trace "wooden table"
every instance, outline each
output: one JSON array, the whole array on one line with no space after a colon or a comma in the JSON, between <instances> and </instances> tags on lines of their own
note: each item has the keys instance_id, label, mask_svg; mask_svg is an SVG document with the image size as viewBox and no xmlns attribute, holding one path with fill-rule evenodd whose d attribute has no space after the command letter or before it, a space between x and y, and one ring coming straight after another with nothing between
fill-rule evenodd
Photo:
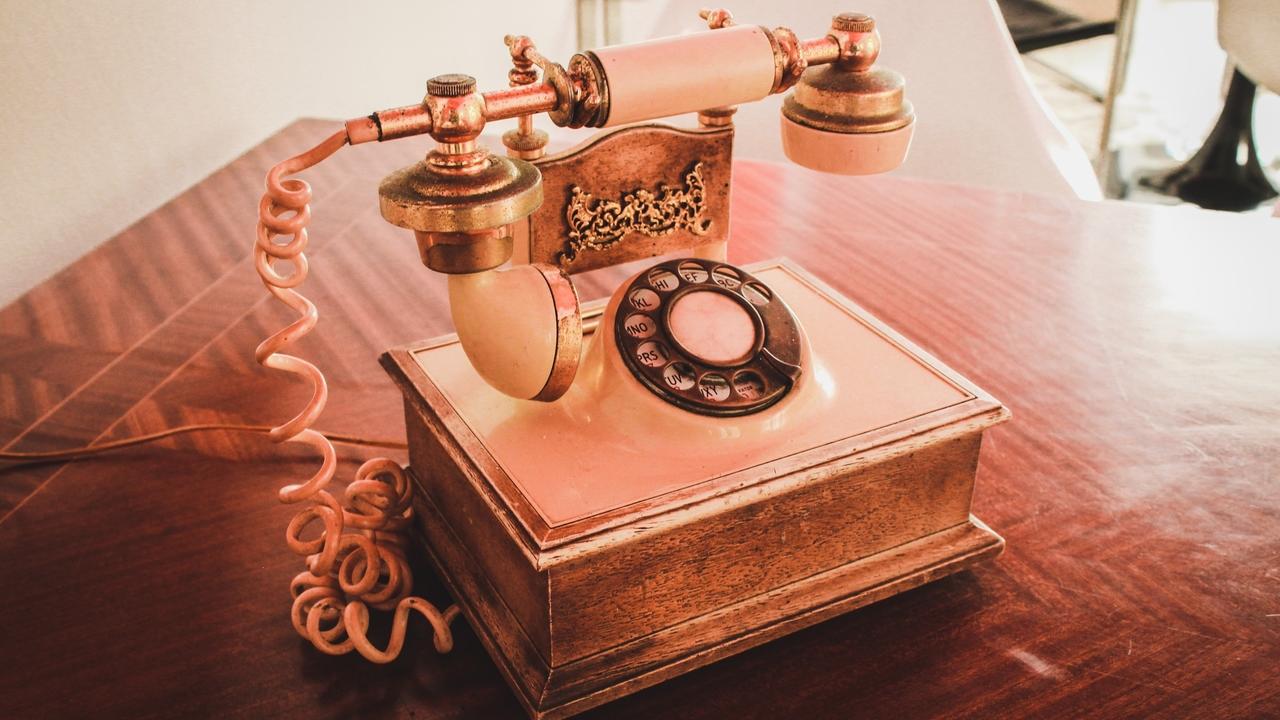
<instances>
[{"instance_id":1,"label":"wooden table","mask_svg":"<svg viewBox=\"0 0 1280 720\"><path fill-rule=\"evenodd\" d=\"M1280 717L1280 221L1190 210L1079 202L893 178L835 179L794 168L742 162L735 182L731 260L743 263L787 254L1010 405L1015 419L988 434L973 511L1008 538L1008 551L992 564L901 595L602 707L590 717L1154 717ZM283 547L284 527L294 510L275 501L277 486L315 467L305 450L282 450L255 435L196 435L78 463L0 469L0 717L107 716L522 717L515 700L470 630L462 629L452 655L436 656L419 619L402 659L384 667L317 654L289 625L287 584L301 563ZM59 448L192 422L274 423L300 405L308 390L254 364L253 345L292 316L266 297L248 261L254 212L268 166L320 139L333 124L303 120L283 130L0 312L0 446L28 450ZM310 294L323 320L299 350L325 367L334 389L320 428L398 438L402 432L400 396L375 360L384 348L449 331L443 279L421 267L410 236L380 220L375 193L377 178L421 154L423 141L349 149L305 175L316 189ZM585 298L606 293L609 277L585 285ZM448 600L424 570L427 597Z\"/></svg>"}]
</instances>

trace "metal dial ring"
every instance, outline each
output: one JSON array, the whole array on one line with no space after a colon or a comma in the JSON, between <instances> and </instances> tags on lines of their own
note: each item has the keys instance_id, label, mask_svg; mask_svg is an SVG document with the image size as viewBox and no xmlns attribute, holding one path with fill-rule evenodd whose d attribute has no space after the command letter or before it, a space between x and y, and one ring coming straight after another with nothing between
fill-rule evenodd
<instances>
[{"instance_id":1,"label":"metal dial ring","mask_svg":"<svg viewBox=\"0 0 1280 720\"><path fill-rule=\"evenodd\" d=\"M695 413L717 416L735 416L758 412L776 403L791 390L801 374L800 360L801 340L799 325L789 308L761 281L735 266L703 259L683 258L656 264L627 285L614 321L615 342L628 368L639 381L662 400ZM683 342L672 328L672 309L698 292L731 299L730 305L715 301L729 313L719 315L736 323L729 357L712 357L692 351L687 336ZM750 324L751 340L743 344L744 322ZM709 336L717 336L717 328L708 328Z\"/></svg>"}]
</instances>

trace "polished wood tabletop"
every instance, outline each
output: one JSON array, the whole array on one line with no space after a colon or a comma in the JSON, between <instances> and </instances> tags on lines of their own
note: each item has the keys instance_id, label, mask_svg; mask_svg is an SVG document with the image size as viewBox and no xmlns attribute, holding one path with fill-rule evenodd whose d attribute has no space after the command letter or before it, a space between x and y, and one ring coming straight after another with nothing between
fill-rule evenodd
<instances>
[{"instance_id":1,"label":"polished wood tabletop","mask_svg":"<svg viewBox=\"0 0 1280 720\"><path fill-rule=\"evenodd\" d=\"M1110 202L1093 203L887 177L833 178L793 167L740 162L735 173L730 261L742 263L787 255L1003 401L1015 416L986 435L973 511L1008 540L1007 552L990 563L883 601L601 707L583 717L637 718L1058 717L1280 717L1280 220ZM459 629L454 652L438 656L419 617L402 658L387 666L321 655L292 631L287 584L301 564L284 546L284 527L296 509L277 502L276 488L316 467L306 449L280 448L255 435L210 433L69 463L0 468L0 717L310 717L521 718L523 712L470 629ZM11 450L58 449L196 422L278 423L303 404L309 388L255 364L253 346L293 316L263 292L248 256L263 175L272 164L319 141L335 124L307 119L291 125L0 311L0 447ZM380 176L421 156L426 142L409 140L346 149L303 176L315 187L309 294L321 309L321 325L297 347L327 371L333 392L319 428L402 439L401 396L376 361L383 349L450 331L443 278L421 267L411 236L380 219L375 189ZM438 604L448 597L423 566L418 588ZM583 299L605 295L616 275L583 283ZM373 452L346 447L340 478Z\"/></svg>"}]
</instances>

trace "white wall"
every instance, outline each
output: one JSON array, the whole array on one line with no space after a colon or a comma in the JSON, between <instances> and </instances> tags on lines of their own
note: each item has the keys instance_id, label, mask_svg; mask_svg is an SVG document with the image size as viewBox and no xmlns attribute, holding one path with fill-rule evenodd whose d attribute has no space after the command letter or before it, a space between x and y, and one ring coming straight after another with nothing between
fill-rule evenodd
<instances>
[{"instance_id":1,"label":"white wall","mask_svg":"<svg viewBox=\"0 0 1280 720\"><path fill-rule=\"evenodd\" d=\"M335 0L269 0L72 2L68 0L0 0L0 305L5 304L294 119L303 116L347 118L420 100L428 76L457 70L477 76L482 88L505 87L509 56L501 39L505 33L529 34L550 57L564 59L575 49L573 0L525 2L339 2ZM247 229L255 209L244 208Z\"/></svg>"}]
</instances>

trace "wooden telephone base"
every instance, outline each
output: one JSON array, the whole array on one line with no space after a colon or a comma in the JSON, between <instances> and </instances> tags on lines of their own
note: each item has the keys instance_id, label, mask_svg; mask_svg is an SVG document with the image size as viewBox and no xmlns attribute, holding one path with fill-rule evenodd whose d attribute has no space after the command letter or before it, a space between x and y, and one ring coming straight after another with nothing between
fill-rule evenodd
<instances>
[{"instance_id":1,"label":"wooden telephone base","mask_svg":"<svg viewBox=\"0 0 1280 720\"><path fill-rule=\"evenodd\" d=\"M1004 541L969 513L983 431L1010 415L1001 404L808 274L781 260L746 268L784 298L807 329L823 374L809 381L833 383L848 402L771 446L738 453L730 440L708 450L704 463L664 466L662 437L635 437L630 447L592 442L594 427L572 423L556 405L512 400L489 388L468 363L454 335L391 350L381 360L403 391L418 518L430 558L522 704L533 718L563 718L802 628L960 570L1001 552ZM599 303L585 307L584 318L602 310Z\"/></svg>"}]
</instances>

